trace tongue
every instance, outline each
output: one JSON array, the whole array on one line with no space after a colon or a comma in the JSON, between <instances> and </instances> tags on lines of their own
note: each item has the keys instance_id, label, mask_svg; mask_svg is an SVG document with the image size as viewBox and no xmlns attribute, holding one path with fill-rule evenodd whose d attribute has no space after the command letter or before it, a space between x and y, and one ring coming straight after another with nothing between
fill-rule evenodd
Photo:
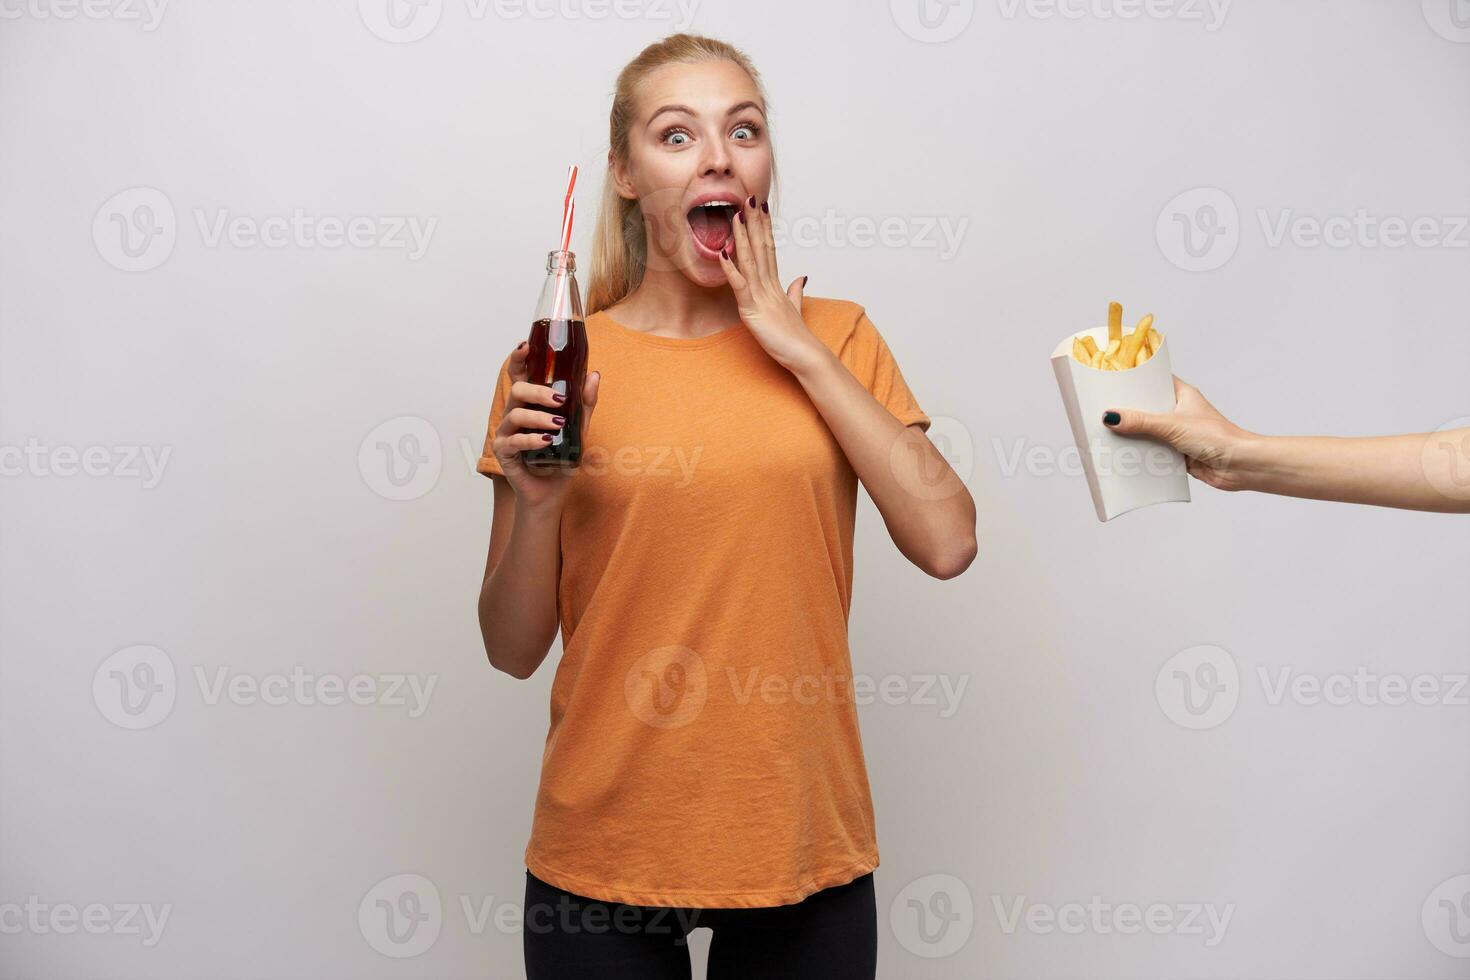
<instances>
[{"instance_id":1,"label":"tongue","mask_svg":"<svg viewBox=\"0 0 1470 980\"><path fill-rule=\"evenodd\" d=\"M693 233L700 242L711 251L719 252L730 237L731 229L729 216L723 209L703 207L697 207L691 215L689 221Z\"/></svg>"}]
</instances>

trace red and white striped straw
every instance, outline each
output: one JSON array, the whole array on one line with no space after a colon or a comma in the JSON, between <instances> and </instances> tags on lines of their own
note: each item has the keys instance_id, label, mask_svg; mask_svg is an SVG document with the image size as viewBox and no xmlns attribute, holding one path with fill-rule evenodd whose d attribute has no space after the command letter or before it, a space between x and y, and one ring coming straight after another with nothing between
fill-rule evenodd
<instances>
[{"instance_id":1,"label":"red and white striped straw","mask_svg":"<svg viewBox=\"0 0 1470 980\"><path fill-rule=\"evenodd\" d=\"M575 164L569 167L567 187L564 202L564 214L562 226L561 249L566 252L569 248L574 209L574 191L578 169Z\"/></svg>"},{"instance_id":2,"label":"red and white striped straw","mask_svg":"<svg viewBox=\"0 0 1470 980\"><path fill-rule=\"evenodd\" d=\"M560 247L563 252L569 251L575 207L574 190L578 170L575 164L569 167L565 198ZM553 315L553 319L561 319L563 299L568 293L565 283L565 274L560 267L557 274L557 287Z\"/></svg>"}]
</instances>

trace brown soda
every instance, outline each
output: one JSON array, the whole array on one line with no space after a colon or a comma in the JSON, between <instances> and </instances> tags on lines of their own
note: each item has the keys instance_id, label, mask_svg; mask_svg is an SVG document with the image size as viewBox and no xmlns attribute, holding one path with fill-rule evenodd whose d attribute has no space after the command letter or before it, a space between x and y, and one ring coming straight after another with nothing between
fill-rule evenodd
<instances>
[{"instance_id":1,"label":"brown soda","mask_svg":"<svg viewBox=\"0 0 1470 980\"><path fill-rule=\"evenodd\" d=\"M532 384L545 385L567 397L558 407L535 406L536 410L563 416L567 422L562 428L549 430L554 437L545 447L523 451L522 459L528 467L577 467L582 456L582 390L586 375L588 344L584 320L542 318L533 322L529 338L527 359L528 379Z\"/></svg>"},{"instance_id":2,"label":"brown soda","mask_svg":"<svg viewBox=\"0 0 1470 980\"><path fill-rule=\"evenodd\" d=\"M566 397L559 406L533 405L533 409L564 417L567 423L559 429L521 431L550 432L553 438L542 446L522 451L522 462L533 468L576 468L581 461L583 413L582 394L589 357L589 349L580 292L577 284L575 254L569 251L558 250L548 253L545 277L528 338L527 370L530 383L547 386Z\"/></svg>"}]
</instances>

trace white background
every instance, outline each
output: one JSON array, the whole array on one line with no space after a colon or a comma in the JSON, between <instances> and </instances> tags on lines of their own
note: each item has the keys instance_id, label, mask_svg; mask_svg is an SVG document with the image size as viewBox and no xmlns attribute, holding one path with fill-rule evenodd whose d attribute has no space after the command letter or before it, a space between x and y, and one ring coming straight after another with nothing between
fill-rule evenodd
<instances>
[{"instance_id":1,"label":"white background","mask_svg":"<svg viewBox=\"0 0 1470 980\"><path fill-rule=\"evenodd\" d=\"M979 504L980 557L962 578L939 583L906 563L863 502L851 633L855 670L909 692L860 709L879 825L880 977L1448 978L1469 976L1470 874L1470 707L1271 701L1279 677L1367 671L1450 684L1470 669L1470 523L1463 519L1212 491L1098 524L1083 480L1047 463L1071 444L1047 356L1062 335L1101 323L1110 298L1169 333L1175 369L1248 429L1339 435L1427 431L1470 414L1470 235L1453 220L1470 212L1470 29L1456 29L1449 1L1156 3L1140 14L1109 0L935 4L923 30L912 5L705 1L687 26L742 46L766 76L783 185L777 215L838 229L780 252L783 277L810 274L809 293L864 303ZM491 516L491 482L473 473L496 369L525 331L557 225L566 165L584 168L575 248L587 258L616 73L643 45L683 26L673 6L534 8L430 3L396 40L378 1L182 3L164 8L0 3L0 495L0 907L0 973L7 977L520 977L520 933L494 917L517 906L556 651L528 683L487 666L473 613ZM407 675L435 685L427 707L209 699L216 677L291 675ZM1231 908L1222 941L1203 933L1006 927L1000 908L1085 904ZM1218 646L1238 672L1233 715L1202 731L1177 724L1154 682L1172 656ZM1433 220L1447 242L1393 247L1355 233L1343 247L1271 239L1281 218L1322 222L1357 215ZM368 218L369 244L334 248L289 235L283 248L210 237L221 217L257 225L300 209L308 224ZM66 934L24 918L30 896L49 906L168 906L160 942L118 928ZM412 946L373 933L373 895L422 874L443 905ZM1237 214L1200 272L1169 236L1171 200L1202 187L1180 214L1225 196ZM132 729L115 696L140 644L173 704ZM376 237L397 216L433 228L421 256ZM167 233L126 256L117 220ZM941 936L907 901L937 912L939 892L959 916ZM964 229L952 255L925 242L923 226ZM870 243L861 223L898 219L899 241ZM168 457L157 481L128 450ZM964 693L947 717L940 681Z\"/></svg>"}]
</instances>

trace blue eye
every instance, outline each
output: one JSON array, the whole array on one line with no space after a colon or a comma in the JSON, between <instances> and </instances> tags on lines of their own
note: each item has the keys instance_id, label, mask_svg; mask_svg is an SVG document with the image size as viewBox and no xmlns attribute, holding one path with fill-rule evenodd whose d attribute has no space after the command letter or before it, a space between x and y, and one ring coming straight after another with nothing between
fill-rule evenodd
<instances>
[{"instance_id":1,"label":"blue eye","mask_svg":"<svg viewBox=\"0 0 1470 980\"><path fill-rule=\"evenodd\" d=\"M661 142L674 146L684 145L693 140L687 130L679 126L671 126L663 131L660 135ZM760 126L754 123L745 123L737 126L731 132L731 137L741 141L750 141L758 138L762 131ZM671 137L682 137L678 140L672 140ZM747 135L740 136L741 132Z\"/></svg>"}]
</instances>

